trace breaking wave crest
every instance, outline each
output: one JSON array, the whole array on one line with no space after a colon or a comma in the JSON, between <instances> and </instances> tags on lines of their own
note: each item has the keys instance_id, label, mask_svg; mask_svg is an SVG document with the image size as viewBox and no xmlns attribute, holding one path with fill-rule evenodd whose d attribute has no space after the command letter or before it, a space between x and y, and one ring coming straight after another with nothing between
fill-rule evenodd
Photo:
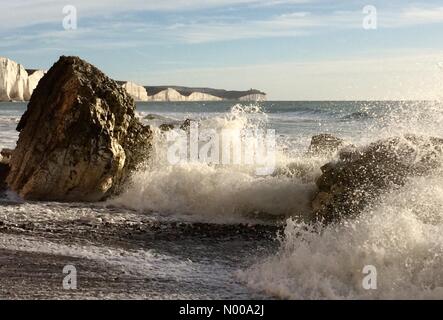
<instances>
[{"instance_id":1,"label":"breaking wave crest","mask_svg":"<svg viewBox=\"0 0 443 320\"><path fill-rule=\"evenodd\" d=\"M173 165L169 164L166 153L168 145L164 134L157 129L154 144L154 154L150 159L147 167L133 175L131 184L123 195L111 200L110 204L141 211L150 211L179 216L206 222L227 223L239 223L251 218L289 217L296 214L303 218L307 218L309 214L309 203L315 189L314 179L320 172L320 166L326 159L305 156L301 152L291 156L286 150L290 150L284 139L278 140L275 174L264 176L256 176L256 165L216 165L194 161ZM236 104L229 113L198 119L199 129L214 129L218 132L227 129L237 130L266 128L268 122L267 115L258 107L253 105L244 107Z\"/></svg>"},{"instance_id":2,"label":"breaking wave crest","mask_svg":"<svg viewBox=\"0 0 443 320\"><path fill-rule=\"evenodd\" d=\"M427 179L415 179L406 187L396 193L386 194L378 206L363 213L358 219L327 227L308 225L289 219L281 241L281 247L277 255L273 256L243 272L238 276L250 286L280 298L297 299L443 299L443 210L443 176ZM365 290L362 284L364 279L363 268L368 265L373 266L377 269L377 288L373 290Z\"/></svg>"},{"instance_id":3,"label":"breaking wave crest","mask_svg":"<svg viewBox=\"0 0 443 320\"><path fill-rule=\"evenodd\" d=\"M287 139L279 137L276 169L272 175L257 177L250 166L216 166L199 163L191 163L175 166L168 165L165 161L163 136L159 133L155 146L156 154L148 168L135 174L131 186L123 195L110 202L140 211L154 211L185 215L194 219L223 223L236 222L252 216L285 217L286 225L280 239L280 248L277 253L238 273L238 277L250 287L276 297L290 299L363 299L367 298L386 299L400 298L405 299L443 299L443 188L443 175L440 170L426 177L410 178L405 186L389 191L382 195L375 205L363 211L358 218L326 226L309 223L310 212L309 203L316 191L315 180L320 173L320 167L331 159L311 157L287 144ZM407 134L443 137L443 109L441 103L400 104L382 111L372 110L377 114L363 134L355 136L351 144L365 145L378 139ZM243 109L236 106L228 115L199 119L201 127L234 128L262 127L267 125L267 116L258 109ZM366 290L362 284L364 277L363 268L370 265L377 269L377 290Z\"/></svg>"},{"instance_id":4,"label":"breaking wave crest","mask_svg":"<svg viewBox=\"0 0 443 320\"><path fill-rule=\"evenodd\" d=\"M283 234L280 238L281 246L277 254L239 273L239 278L253 288L280 298L295 299L443 299L443 201L443 174L441 168L426 177L409 178L405 186L385 192L377 202L362 212L358 218L327 226L302 223L289 218ZM372 141L377 138L384 138L407 133L443 137L443 110L440 102L414 105L402 105L398 108L388 110L379 123L374 123L372 128L362 140ZM377 289L366 290L363 285L365 266L374 266L377 273Z\"/></svg>"}]
</instances>

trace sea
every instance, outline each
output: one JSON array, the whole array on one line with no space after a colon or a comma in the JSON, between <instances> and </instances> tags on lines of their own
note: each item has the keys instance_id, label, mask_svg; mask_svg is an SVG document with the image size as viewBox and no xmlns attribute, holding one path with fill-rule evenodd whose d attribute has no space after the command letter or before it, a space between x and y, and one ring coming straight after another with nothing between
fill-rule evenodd
<instances>
[{"instance_id":1,"label":"sea","mask_svg":"<svg viewBox=\"0 0 443 320\"><path fill-rule=\"evenodd\" d=\"M310 202L316 191L315 180L320 174L323 165L336 159L336 155L314 155L307 152L312 136L322 133L329 133L357 147L388 137L410 133L443 138L443 103L436 101L376 101L370 102L336 101L304 102L300 101L243 103L224 102L137 103L137 116L154 130L153 151L146 159L146 164L136 171L121 194L100 203L68 203L24 201L11 191L0 197L0 298L75 299L399 299L443 299L443 176L438 171L426 177L410 178L405 186L384 192L371 207L354 219L327 226L313 225L310 215ZM217 164L193 160L174 163L166 160L170 142L158 127L164 123L181 123L187 119L197 122L199 127L219 131L226 129L274 130L276 142L275 168L266 175L258 175L253 164ZM27 107L26 103L0 103L0 148L13 148L18 138L17 123ZM372 287L364 286L369 265L373 271ZM66 287L66 277L74 275L75 287Z\"/></svg>"}]
</instances>

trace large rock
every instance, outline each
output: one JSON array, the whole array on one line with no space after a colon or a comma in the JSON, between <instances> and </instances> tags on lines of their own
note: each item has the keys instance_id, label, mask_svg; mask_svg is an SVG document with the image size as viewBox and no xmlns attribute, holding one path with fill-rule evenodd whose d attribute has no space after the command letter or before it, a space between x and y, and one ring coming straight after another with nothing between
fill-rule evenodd
<instances>
[{"instance_id":1,"label":"large rock","mask_svg":"<svg viewBox=\"0 0 443 320\"><path fill-rule=\"evenodd\" d=\"M17 129L20 133L16 148L12 155L10 163L11 170L7 179L9 187L25 199L64 201L99 201L119 191L130 171L141 163L149 150L151 141L151 129L140 124L134 114L135 105L133 100L122 87L93 66L77 57L61 57L40 81L33 94L27 110L19 122Z\"/></svg>"},{"instance_id":2,"label":"large rock","mask_svg":"<svg viewBox=\"0 0 443 320\"><path fill-rule=\"evenodd\" d=\"M338 161L329 163L321 168L323 173L317 180L319 191L312 203L315 218L325 222L331 222L345 217L354 216L374 200L383 190L404 185L407 177L425 175L442 164L443 146L443 139L421 137L409 135L402 137L396 137L375 142L362 149L345 148L340 152Z\"/></svg>"}]
</instances>

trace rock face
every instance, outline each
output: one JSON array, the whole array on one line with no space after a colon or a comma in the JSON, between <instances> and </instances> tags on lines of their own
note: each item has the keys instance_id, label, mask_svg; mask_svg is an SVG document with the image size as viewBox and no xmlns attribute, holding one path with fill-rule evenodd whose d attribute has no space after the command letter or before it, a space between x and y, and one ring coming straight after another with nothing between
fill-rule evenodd
<instances>
[{"instance_id":1,"label":"rock face","mask_svg":"<svg viewBox=\"0 0 443 320\"><path fill-rule=\"evenodd\" d=\"M336 137L330 134L318 134L320 135L312 136L311 143L307 152L313 155L326 155L331 154L339 150L339 148L343 147L344 143L342 139Z\"/></svg>"},{"instance_id":2,"label":"rock face","mask_svg":"<svg viewBox=\"0 0 443 320\"><path fill-rule=\"evenodd\" d=\"M26 199L56 201L99 201L119 191L128 174L142 161L150 148L151 138L151 130L141 125L134 115L134 102L124 89L93 66L77 57L61 57L41 80L30 101L27 110L19 122L17 129L20 133L16 148L13 153L10 162L11 171L7 177L8 187Z\"/></svg>"},{"instance_id":3,"label":"rock face","mask_svg":"<svg viewBox=\"0 0 443 320\"><path fill-rule=\"evenodd\" d=\"M340 159L336 162L332 162L322 167L323 174L316 181L319 191L312 203L315 218L324 222L331 222L342 218L356 215L385 189L404 185L408 177L424 175L442 165L443 147L443 139L422 137L409 135L402 137L396 137L375 142L362 149L345 149L340 152Z\"/></svg>"}]
</instances>

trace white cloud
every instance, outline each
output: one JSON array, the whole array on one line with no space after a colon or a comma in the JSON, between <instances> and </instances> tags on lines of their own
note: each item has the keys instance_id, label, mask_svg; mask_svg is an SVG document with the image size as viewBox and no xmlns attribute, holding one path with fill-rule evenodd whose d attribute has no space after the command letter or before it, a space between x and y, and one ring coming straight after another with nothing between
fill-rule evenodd
<instances>
[{"instance_id":1,"label":"white cloud","mask_svg":"<svg viewBox=\"0 0 443 320\"><path fill-rule=\"evenodd\" d=\"M79 16L84 17L92 17L96 16L98 19L103 16L116 13L139 11L175 11L184 10L203 9L215 7L226 7L238 5L255 4L277 4L281 1L257 0L153 0L71 0L68 2L53 0L16 0L12 1L0 0L0 10L2 13L2 19L0 19L0 28L8 29L44 23L61 21L63 17L62 12L62 7L68 4L73 5L78 9ZM311 0L285 0L295 3L304 2L308 2Z\"/></svg>"},{"instance_id":2,"label":"white cloud","mask_svg":"<svg viewBox=\"0 0 443 320\"><path fill-rule=\"evenodd\" d=\"M272 17L264 20L253 20L230 22L222 21L218 22L210 21L201 21L193 23L182 24L176 28L178 33L174 36L180 41L190 43L198 43L219 41L245 39L281 37L293 37L308 34L308 30L312 28L321 26L321 22L315 18L311 18L310 14L305 12L300 12Z\"/></svg>"},{"instance_id":3,"label":"white cloud","mask_svg":"<svg viewBox=\"0 0 443 320\"><path fill-rule=\"evenodd\" d=\"M317 31L334 29L338 30L353 29L360 29L365 32L362 28L362 20L364 16L360 9L352 11L335 11L328 13L320 13L302 11L288 13L259 20L229 21L216 22L210 21L200 21L196 23L183 23L177 28L181 33L178 38L185 42L194 43L256 38L287 37L293 37L303 35L307 35ZM396 10L378 10L379 18L378 17L379 29L388 28L398 28L417 25L428 24L443 23L443 7L439 7L423 9L415 7Z\"/></svg>"},{"instance_id":4,"label":"white cloud","mask_svg":"<svg viewBox=\"0 0 443 320\"><path fill-rule=\"evenodd\" d=\"M104 37L113 35L122 36L120 30L126 30L126 37L129 43L136 41L131 37L140 36L151 41L176 41L186 43L199 43L231 40L282 37L293 37L305 35L321 30L361 28L363 16L360 7L354 4L351 11L334 11L332 6L330 12L320 12L294 11L279 15L271 14L266 17L253 19L244 19L237 17L206 17L203 13L193 20L180 20L173 22L152 23L148 21L135 23L120 19L118 15L111 16L116 13L131 13L143 11L173 10L180 11L191 9L198 9L221 6L226 7L238 5L251 5L256 6L290 4L296 4L313 1L312 8L318 5L314 0L168 0L161 1L153 0L128 0L124 1L114 0L72 0L69 2L78 7L79 21L79 31L82 27L82 18L89 17L89 28L96 28L82 35L86 40L88 36ZM0 20L0 30L6 32L15 28L47 22L59 23L61 28L63 3L55 0L19 0L6 2L1 0L0 7L3 14ZM443 7L394 7L388 9L378 8L380 29L385 28L396 28L413 25L422 24L443 23ZM64 34L59 36L64 39Z\"/></svg>"},{"instance_id":5,"label":"white cloud","mask_svg":"<svg viewBox=\"0 0 443 320\"><path fill-rule=\"evenodd\" d=\"M404 20L404 23L415 24L424 24L439 23L443 22L443 7L425 8L411 7L403 11L401 16Z\"/></svg>"},{"instance_id":6,"label":"white cloud","mask_svg":"<svg viewBox=\"0 0 443 320\"><path fill-rule=\"evenodd\" d=\"M282 37L294 37L308 34L308 30L324 25L327 21L320 21L307 12L294 12L289 14L279 15L260 20L237 20L223 17L219 18L214 17L199 19L194 21L173 23L168 25L148 22L97 21L93 26L81 27L73 31L55 30L30 31L24 34L12 34L3 36L0 44L0 48L7 48L13 46L18 46L34 41L37 46L44 46L51 43L62 47L68 40L71 45L74 41L80 49L87 43L93 41L100 47L108 42L121 42L125 40L130 48L139 43L147 44L174 43L202 43L231 40ZM39 47L34 47L35 51Z\"/></svg>"},{"instance_id":7,"label":"white cloud","mask_svg":"<svg viewBox=\"0 0 443 320\"><path fill-rule=\"evenodd\" d=\"M399 28L419 25L423 25L438 24L443 23L443 7L435 6L434 7L428 6L424 7L412 6L406 6L395 9L397 10L378 10L379 23L381 28Z\"/></svg>"}]
</instances>

